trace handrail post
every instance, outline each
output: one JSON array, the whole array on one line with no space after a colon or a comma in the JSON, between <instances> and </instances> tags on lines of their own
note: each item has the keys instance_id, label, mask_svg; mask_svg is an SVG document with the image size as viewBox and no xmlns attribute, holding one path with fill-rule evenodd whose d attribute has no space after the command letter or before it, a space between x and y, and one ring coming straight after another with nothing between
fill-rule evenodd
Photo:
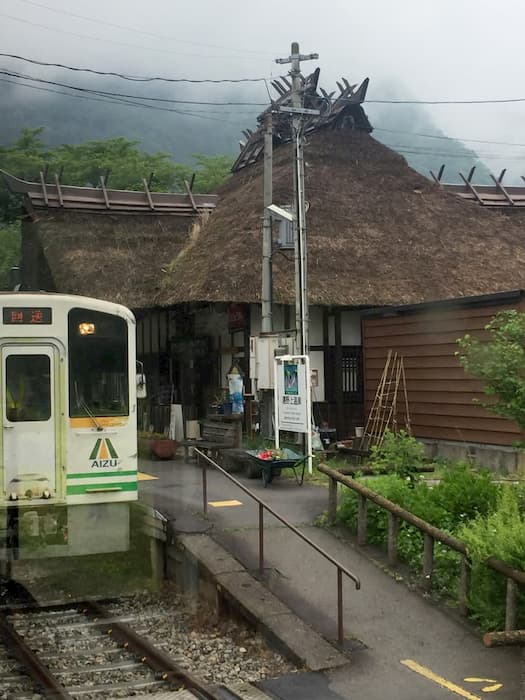
<instances>
[{"instance_id":1,"label":"handrail post","mask_svg":"<svg viewBox=\"0 0 525 700\"><path fill-rule=\"evenodd\" d=\"M388 564L394 567L397 563L397 539L399 526L399 522L397 516L389 511L388 512Z\"/></svg>"},{"instance_id":2,"label":"handrail post","mask_svg":"<svg viewBox=\"0 0 525 700\"><path fill-rule=\"evenodd\" d=\"M365 495L359 494L358 519L358 536L357 534L358 545L366 545L367 541L367 499Z\"/></svg>"},{"instance_id":3,"label":"handrail post","mask_svg":"<svg viewBox=\"0 0 525 700\"><path fill-rule=\"evenodd\" d=\"M201 463L202 467L202 473L203 495L203 508L204 514L207 514L207 477L206 460L201 458L199 454L198 459Z\"/></svg>"},{"instance_id":4,"label":"handrail post","mask_svg":"<svg viewBox=\"0 0 525 700\"><path fill-rule=\"evenodd\" d=\"M424 590L429 591L431 588L432 583L433 565L434 543L434 538L429 534L425 532L424 535L424 546L423 569L423 586Z\"/></svg>"},{"instance_id":5,"label":"handrail post","mask_svg":"<svg viewBox=\"0 0 525 700\"><path fill-rule=\"evenodd\" d=\"M340 567L337 567L337 604L338 626L338 642L342 649L344 642L343 615L343 600L342 577L342 571Z\"/></svg>"},{"instance_id":6,"label":"handrail post","mask_svg":"<svg viewBox=\"0 0 525 700\"><path fill-rule=\"evenodd\" d=\"M328 519L330 524L336 523L337 513L338 484L335 479L331 478L329 480L329 491L328 514Z\"/></svg>"},{"instance_id":7,"label":"handrail post","mask_svg":"<svg viewBox=\"0 0 525 700\"><path fill-rule=\"evenodd\" d=\"M463 616L467 616L469 608L468 603L469 592L470 588L471 568L467 555L462 555L461 560L460 578L459 587L459 611Z\"/></svg>"},{"instance_id":8,"label":"handrail post","mask_svg":"<svg viewBox=\"0 0 525 700\"><path fill-rule=\"evenodd\" d=\"M517 583L510 578L507 578L506 597L505 624L505 631L511 631L516 628L517 606Z\"/></svg>"},{"instance_id":9,"label":"handrail post","mask_svg":"<svg viewBox=\"0 0 525 700\"><path fill-rule=\"evenodd\" d=\"M259 503L259 573L262 578L264 571L264 508L262 503Z\"/></svg>"}]
</instances>

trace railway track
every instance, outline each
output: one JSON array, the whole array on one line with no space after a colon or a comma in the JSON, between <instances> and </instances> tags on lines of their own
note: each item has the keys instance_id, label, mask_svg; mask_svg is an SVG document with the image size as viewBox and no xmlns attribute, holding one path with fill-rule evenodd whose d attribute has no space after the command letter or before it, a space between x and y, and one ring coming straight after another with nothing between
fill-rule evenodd
<instances>
[{"instance_id":1,"label":"railway track","mask_svg":"<svg viewBox=\"0 0 525 700\"><path fill-rule=\"evenodd\" d=\"M3 610L0 616L0 634L5 645L0 650L0 697L12 700L33 700L37 697L90 700L94 698L172 698L180 700L267 700L268 696L251 684L239 683L229 687L207 684L185 669L176 658L172 658L141 635L140 630L142 622L139 616L114 615L97 602L87 602L48 606L27 606Z\"/></svg>"}]
</instances>

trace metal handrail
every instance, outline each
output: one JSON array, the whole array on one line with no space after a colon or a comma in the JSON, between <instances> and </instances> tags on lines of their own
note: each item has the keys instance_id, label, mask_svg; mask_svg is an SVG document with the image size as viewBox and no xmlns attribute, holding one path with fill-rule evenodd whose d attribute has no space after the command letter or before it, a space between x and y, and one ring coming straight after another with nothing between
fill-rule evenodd
<instances>
[{"instance_id":1,"label":"metal handrail","mask_svg":"<svg viewBox=\"0 0 525 700\"><path fill-rule=\"evenodd\" d=\"M259 504L259 574L263 576L264 566L264 508L284 525L336 567L337 571L338 631L338 642L342 646L344 642L343 619L343 602L342 577L343 573L354 582L357 591L361 588L360 579L305 535L297 528L280 515L234 477L226 471L206 454L197 448L193 448L198 458L202 463L203 493L203 510L206 515L208 513L206 463L208 463L225 476L239 488Z\"/></svg>"}]
</instances>

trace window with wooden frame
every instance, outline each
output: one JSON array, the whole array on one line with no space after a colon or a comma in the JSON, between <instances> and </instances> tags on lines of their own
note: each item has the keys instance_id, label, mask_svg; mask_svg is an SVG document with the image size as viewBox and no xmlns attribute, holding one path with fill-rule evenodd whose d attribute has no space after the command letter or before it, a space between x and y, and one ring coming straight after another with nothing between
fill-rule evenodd
<instances>
[{"instance_id":1,"label":"window with wooden frame","mask_svg":"<svg viewBox=\"0 0 525 700\"><path fill-rule=\"evenodd\" d=\"M341 393L343 402L351 402L362 401L363 395L362 346L341 346L340 361L338 361L338 350L334 347L325 348L325 396L327 401L332 402L337 400L338 389Z\"/></svg>"}]
</instances>

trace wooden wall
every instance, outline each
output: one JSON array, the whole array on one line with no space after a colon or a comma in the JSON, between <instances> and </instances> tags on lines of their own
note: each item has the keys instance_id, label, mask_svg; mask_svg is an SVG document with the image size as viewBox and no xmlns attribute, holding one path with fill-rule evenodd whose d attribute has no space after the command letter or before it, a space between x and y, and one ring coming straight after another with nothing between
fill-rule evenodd
<instances>
[{"instance_id":1,"label":"wooden wall","mask_svg":"<svg viewBox=\"0 0 525 700\"><path fill-rule=\"evenodd\" d=\"M419 437L508 446L524 437L516 424L487 411L475 403L474 399L488 400L479 381L465 374L455 354L458 347L456 341L466 333L483 337L486 333L484 327L498 311L513 308L525 309L524 301L520 301L517 305L433 307L393 316L363 318L363 338L365 402L367 416L373 401L389 348L400 353L404 358L409 404L413 435Z\"/></svg>"}]
</instances>

